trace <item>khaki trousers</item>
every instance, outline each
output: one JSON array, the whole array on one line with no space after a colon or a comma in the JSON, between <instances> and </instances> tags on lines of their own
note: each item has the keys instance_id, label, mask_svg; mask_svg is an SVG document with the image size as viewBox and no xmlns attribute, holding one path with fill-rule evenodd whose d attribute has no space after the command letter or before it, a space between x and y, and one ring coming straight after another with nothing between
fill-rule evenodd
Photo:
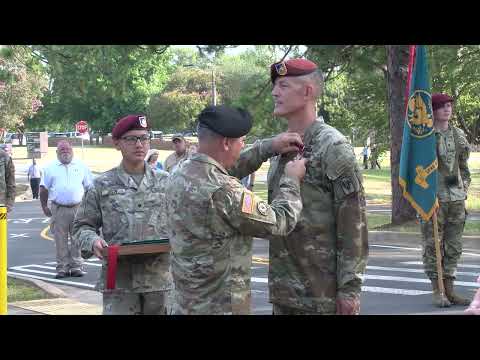
<instances>
[{"instance_id":1,"label":"khaki trousers","mask_svg":"<svg viewBox=\"0 0 480 360\"><path fill-rule=\"evenodd\" d=\"M79 205L70 208L51 203L51 208L52 216L50 222L50 230L54 237L56 248L56 258L57 264L56 269L57 273L61 271L67 272L71 270L81 269L83 262L79 245L73 241L72 234L72 230L74 218Z\"/></svg>"}]
</instances>

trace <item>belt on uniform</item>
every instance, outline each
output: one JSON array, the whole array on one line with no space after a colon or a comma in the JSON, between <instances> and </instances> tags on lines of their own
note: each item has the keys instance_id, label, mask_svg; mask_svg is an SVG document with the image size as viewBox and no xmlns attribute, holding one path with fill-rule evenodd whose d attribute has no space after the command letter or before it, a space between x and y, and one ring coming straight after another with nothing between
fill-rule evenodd
<instances>
[{"instance_id":1,"label":"belt on uniform","mask_svg":"<svg viewBox=\"0 0 480 360\"><path fill-rule=\"evenodd\" d=\"M66 205L60 204L54 201L51 202L57 206L61 207L72 208L78 206L80 203L70 205Z\"/></svg>"}]
</instances>

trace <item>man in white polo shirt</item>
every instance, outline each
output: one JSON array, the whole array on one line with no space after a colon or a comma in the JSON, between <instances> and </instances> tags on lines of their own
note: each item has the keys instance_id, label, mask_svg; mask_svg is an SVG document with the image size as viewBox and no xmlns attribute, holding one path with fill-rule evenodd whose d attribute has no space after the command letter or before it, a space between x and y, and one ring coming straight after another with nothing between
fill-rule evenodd
<instances>
[{"instance_id":1,"label":"man in white polo shirt","mask_svg":"<svg viewBox=\"0 0 480 360\"><path fill-rule=\"evenodd\" d=\"M54 237L56 245L57 273L56 278L63 278L68 276L79 277L84 275L82 268L83 261L81 255L79 244L73 241L72 234L72 227L75 215L83 197L85 191L89 189L93 184L93 178L91 172L81 161L73 159L73 151L71 145L66 141L60 141L57 146L57 160L53 162L44 169L40 184L40 199L43 211L46 216L51 217L50 225L50 229ZM48 207L48 200L51 200L51 208ZM69 238L71 239L69 247Z\"/></svg>"}]
</instances>

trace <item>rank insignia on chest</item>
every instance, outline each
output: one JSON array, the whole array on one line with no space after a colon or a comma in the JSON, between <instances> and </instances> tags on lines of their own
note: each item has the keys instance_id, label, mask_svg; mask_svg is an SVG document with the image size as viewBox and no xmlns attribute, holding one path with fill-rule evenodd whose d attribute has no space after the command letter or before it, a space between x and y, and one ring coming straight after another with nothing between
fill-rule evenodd
<instances>
[{"instance_id":1,"label":"rank insignia on chest","mask_svg":"<svg viewBox=\"0 0 480 360\"><path fill-rule=\"evenodd\" d=\"M248 214L253 214L254 208L254 197L253 193L248 191L244 191L243 193L242 206L242 212Z\"/></svg>"}]
</instances>

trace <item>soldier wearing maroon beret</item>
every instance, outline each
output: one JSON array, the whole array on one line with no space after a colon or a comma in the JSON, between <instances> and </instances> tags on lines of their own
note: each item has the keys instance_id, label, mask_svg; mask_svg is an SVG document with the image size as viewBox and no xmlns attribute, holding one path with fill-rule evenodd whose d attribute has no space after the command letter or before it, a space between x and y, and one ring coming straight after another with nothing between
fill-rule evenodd
<instances>
[{"instance_id":1,"label":"soldier wearing maroon beret","mask_svg":"<svg viewBox=\"0 0 480 360\"><path fill-rule=\"evenodd\" d=\"M109 279L115 278L114 282L105 282L108 265L108 260L103 258L102 249L111 245L117 245L127 242L166 239L165 194L164 188L168 173L160 170L155 171L143 161L150 148L149 120L143 115L128 115L117 122L112 131L112 136L115 147L122 153L122 161L120 165L106 172L95 179L94 188L87 192L76 216L73 228L75 239L80 243L83 257L87 258L93 255L103 259L102 273L96 288L103 293L103 314L141 314L162 315L166 314L169 294L172 284L169 268L169 253L131 255L118 257L116 272L111 268L109 274L114 273Z\"/></svg>"},{"instance_id":2,"label":"soldier wearing maroon beret","mask_svg":"<svg viewBox=\"0 0 480 360\"><path fill-rule=\"evenodd\" d=\"M300 134L305 147L296 152L277 156L272 159L267 179L269 203L278 195L281 187L279 181L284 171L286 163L300 153L307 159L307 172L301 186L303 208L295 229L286 236L272 238L269 244L269 292L274 314L358 314L360 310L360 299L362 276L365 270L368 253L368 236L366 223L365 200L361 173L352 147L347 140L339 131L325 123L322 117L316 117L316 103L323 90L322 74L315 63L306 59L292 59L271 64L270 74L273 85L274 115L288 120L288 131Z\"/></svg>"},{"instance_id":3,"label":"soldier wearing maroon beret","mask_svg":"<svg viewBox=\"0 0 480 360\"><path fill-rule=\"evenodd\" d=\"M459 128L449 123L452 116L454 99L446 93L433 93L432 98L432 105L436 142L438 165L438 178L437 196L439 203L438 218L438 235L443 249L442 254L443 279L446 298L442 298L438 288L438 277L436 265L436 256L432 222L421 221L423 244L422 258L426 275L431 280L433 291L433 304L439 307L454 305L469 305L470 299L462 296L454 291L454 282L456 278L457 265L462 253L462 238L466 217L465 202L471 179L468 163L470 151L468 142L464 132Z\"/></svg>"}]
</instances>

